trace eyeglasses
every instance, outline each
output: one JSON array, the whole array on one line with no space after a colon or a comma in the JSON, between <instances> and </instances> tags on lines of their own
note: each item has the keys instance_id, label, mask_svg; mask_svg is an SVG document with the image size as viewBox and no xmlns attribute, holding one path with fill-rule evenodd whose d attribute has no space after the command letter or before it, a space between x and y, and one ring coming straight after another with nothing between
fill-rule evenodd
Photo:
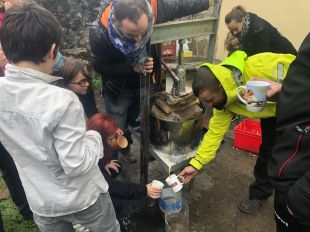
<instances>
[{"instance_id":1,"label":"eyeglasses","mask_svg":"<svg viewBox=\"0 0 310 232\"><path fill-rule=\"evenodd\" d=\"M86 79L83 79L78 82L70 82L70 84L76 84L82 86L80 87L85 87L87 82L88 84L90 80L89 78L84 78Z\"/></svg>"}]
</instances>

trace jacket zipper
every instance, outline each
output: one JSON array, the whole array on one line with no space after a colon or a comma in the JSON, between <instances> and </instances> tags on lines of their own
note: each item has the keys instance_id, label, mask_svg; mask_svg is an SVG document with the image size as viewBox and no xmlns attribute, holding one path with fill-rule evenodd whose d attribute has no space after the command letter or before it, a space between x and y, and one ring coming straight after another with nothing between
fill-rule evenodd
<instances>
[{"instance_id":1,"label":"jacket zipper","mask_svg":"<svg viewBox=\"0 0 310 232\"><path fill-rule=\"evenodd\" d=\"M302 128L299 126L295 126L296 130L301 134L298 137L296 144L296 148L295 150L284 163L279 170L278 175L279 176L281 176L285 168L288 164L298 153L300 149L300 144L304 136L308 134L310 130L310 125L309 127L308 125L303 128Z\"/></svg>"}]
</instances>

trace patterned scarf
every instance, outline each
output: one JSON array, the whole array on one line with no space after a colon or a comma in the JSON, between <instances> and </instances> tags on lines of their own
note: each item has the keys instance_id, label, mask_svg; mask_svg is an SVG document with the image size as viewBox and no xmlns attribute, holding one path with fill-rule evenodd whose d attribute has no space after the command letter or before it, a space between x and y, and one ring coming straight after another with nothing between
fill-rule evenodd
<instances>
[{"instance_id":1,"label":"patterned scarf","mask_svg":"<svg viewBox=\"0 0 310 232\"><path fill-rule=\"evenodd\" d=\"M241 32L237 35L238 38L241 43L245 40L247 35L249 31L250 25L251 24L250 17L249 13L246 13L245 16L245 20L244 25Z\"/></svg>"},{"instance_id":2,"label":"patterned scarf","mask_svg":"<svg viewBox=\"0 0 310 232\"><path fill-rule=\"evenodd\" d=\"M113 4L112 6L108 20L108 31L110 39L115 48L116 48L120 51L126 56L127 61L128 65L143 64L147 57L146 45L150 38L153 31L153 14L151 6L147 1L148 7L148 27L146 32L142 36L142 37L141 41L137 42L129 39L125 37L117 25L117 23L112 21L111 19L114 11L113 8Z\"/></svg>"}]
</instances>

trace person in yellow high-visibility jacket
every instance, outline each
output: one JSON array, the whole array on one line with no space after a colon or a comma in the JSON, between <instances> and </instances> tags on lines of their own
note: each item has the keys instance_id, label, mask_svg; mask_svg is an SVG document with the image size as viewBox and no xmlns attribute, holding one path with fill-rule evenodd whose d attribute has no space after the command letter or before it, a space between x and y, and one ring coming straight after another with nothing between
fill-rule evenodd
<instances>
[{"instance_id":1,"label":"person in yellow high-visibility jacket","mask_svg":"<svg viewBox=\"0 0 310 232\"><path fill-rule=\"evenodd\" d=\"M262 112L249 112L244 104L239 101L237 95L237 87L254 78L261 78L271 83L271 87L267 95L271 96L281 88L281 83L285 77L289 66L296 57L290 54L261 53L248 57L244 51L236 51L226 58L222 63L217 65L208 63L201 65L193 82L192 86L194 95L198 97L207 107L213 107L213 116L210 121L208 131L205 135L198 149L195 157L189 161L189 165L178 174L183 176L186 182L190 181L204 165L214 158L224 136L230 126L231 121L234 115L238 115L249 118L275 118L276 102L267 102ZM249 213L258 208L262 201L272 195L273 188L269 182L267 171L267 161L270 156L272 145L270 141L275 141L275 119L268 125L262 125L262 143L260 147L260 152L254 169L255 181L251 184L247 204L251 206L248 212ZM263 133L268 126L268 133ZM273 133L269 133L272 126Z\"/></svg>"}]
</instances>

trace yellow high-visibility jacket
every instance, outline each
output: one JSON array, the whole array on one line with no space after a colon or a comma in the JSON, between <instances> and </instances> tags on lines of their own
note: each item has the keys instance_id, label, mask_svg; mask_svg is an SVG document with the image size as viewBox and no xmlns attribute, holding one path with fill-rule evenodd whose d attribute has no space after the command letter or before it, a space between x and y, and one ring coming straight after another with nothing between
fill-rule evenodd
<instances>
[{"instance_id":1,"label":"yellow high-visibility jacket","mask_svg":"<svg viewBox=\"0 0 310 232\"><path fill-rule=\"evenodd\" d=\"M213 109L213 116L210 121L209 128L202 141L195 157L189 162L192 166L199 170L207 163L214 158L216 153L225 134L229 128L232 118L234 114L250 118L266 118L275 116L276 103L268 102L262 112L251 112L247 111L246 106L238 100L237 93L237 83L235 80L231 67L238 69L242 75L240 84L244 86L246 82L254 77L262 78L280 82L285 78L289 66L295 58L295 56L290 54L278 54L267 52L254 55L249 57L242 51L236 51L228 57L220 64L217 65L208 63L202 65L210 68L223 87L227 96L227 101L223 110Z\"/></svg>"}]
</instances>

